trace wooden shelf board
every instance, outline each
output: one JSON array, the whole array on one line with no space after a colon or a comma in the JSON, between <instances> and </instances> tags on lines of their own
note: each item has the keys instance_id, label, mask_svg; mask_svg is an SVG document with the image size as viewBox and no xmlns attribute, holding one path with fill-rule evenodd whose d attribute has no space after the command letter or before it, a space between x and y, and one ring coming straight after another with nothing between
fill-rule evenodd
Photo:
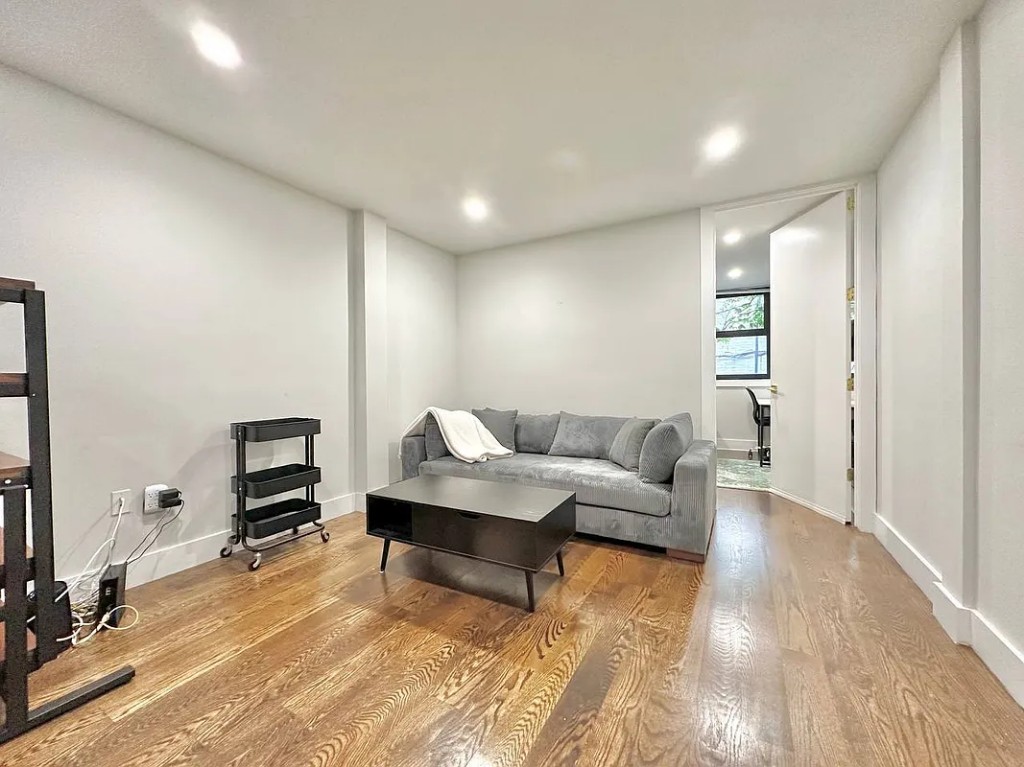
<instances>
[{"instance_id":1,"label":"wooden shelf board","mask_svg":"<svg viewBox=\"0 0 1024 767\"><path fill-rule=\"evenodd\" d=\"M35 283L32 281L4 277L0 277L0 288L4 288L18 290L31 290L35 289Z\"/></svg>"},{"instance_id":2,"label":"wooden shelf board","mask_svg":"<svg viewBox=\"0 0 1024 767\"><path fill-rule=\"evenodd\" d=\"M28 379L26 373L0 373L0 397L22 397L27 396Z\"/></svg>"},{"instance_id":3,"label":"wooden shelf board","mask_svg":"<svg viewBox=\"0 0 1024 767\"><path fill-rule=\"evenodd\" d=\"M11 301L20 303L24 301L24 290L35 290L35 283L31 281L16 279L12 278L0 277L0 305Z\"/></svg>"},{"instance_id":4,"label":"wooden shelf board","mask_svg":"<svg viewBox=\"0 0 1024 767\"><path fill-rule=\"evenodd\" d=\"M5 453L0 452L0 480L9 479L16 479L24 475L30 463L25 459Z\"/></svg>"}]
</instances>

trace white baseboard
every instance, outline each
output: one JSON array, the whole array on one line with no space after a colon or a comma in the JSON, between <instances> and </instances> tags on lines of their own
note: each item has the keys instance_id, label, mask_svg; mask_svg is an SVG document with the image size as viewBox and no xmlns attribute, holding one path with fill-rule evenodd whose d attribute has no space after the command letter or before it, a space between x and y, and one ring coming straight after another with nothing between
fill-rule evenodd
<instances>
[{"instance_id":1,"label":"white baseboard","mask_svg":"<svg viewBox=\"0 0 1024 767\"><path fill-rule=\"evenodd\" d=\"M148 552L128 568L126 587L137 586L218 558L220 549L225 545L227 538L231 533L228 528L190 540L177 543ZM355 510L355 492L321 502L322 519L327 520L342 516Z\"/></svg>"},{"instance_id":2,"label":"white baseboard","mask_svg":"<svg viewBox=\"0 0 1024 767\"><path fill-rule=\"evenodd\" d=\"M916 585L927 595L932 596L933 584L942 580L940 572L926 559L894 528L890 522L876 513L874 534Z\"/></svg>"},{"instance_id":3,"label":"white baseboard","mask_svg":"<svg viewBox=\"0 0 1024 767\"><path fill-rule=\"evenodd\" d=\"M717 450L717 454L719 458L727 458L743 460L748 460L748 452L745 450L741 450L718 447Z\"/></svg>"},{"instance_id":4,"label":"white baseboard","mask_svg":"<svg viewBox=\"0 0 1024 767\"><path fill-rule=\"evenodd\" d=\"M981 614L976 610L971 610L971 646L986 665L1002 683L1019 705L1024 706L1024 654L1016 648Z\"/></svg>"},{"instance_id":5,"label":"white baseboard","mask_svg":"<svg viewBox=\"0 0 1024 767\"><path fill-rule=\"evenodd\" d=\"M1024 707L1024 655L976 609L965 607L943 584L940 572L926 559L884 517L875 514L875 535L900 566L932 602L933 614L944 630L954 642L971 647L1018 703Z\"/></svg>"},{"instance_id":6,"label":"white baseboard","mask_svg":"<svg viewBox=\"0 0 1024 767\"><path fill-rule=\"evenodd\" d=\"M757 451L757 443L756 439L743 439L719 438L717 441L717 446L719 450L741 451L745 453L750 450Z\"/></svg>"},{"instance_id":7,"label":"white baseboard","mask_svg":"<svg viewBox=\"0 0 1024 767\"><path fill-rule=\"evenodd\" d=\"M774 487L769 487L768 492L791 502L795 503L824 516L844 524L849 520L821 506L787 492Z\"/></svg>"},{"instance_id":8,"label":"white baseboard","mask_svg":"<svg viewBox=\"0 0 1024 767\"><path fill-rule=\"evenodd\" d=\"M925 591L926 595L931 599L933 607L933 614L946 632L956 643L968 646L973 644L973 610L964 607L954 595L950 593L943 583L937 580L932 583L930 591Z\"/></svg>"}]
</instances>

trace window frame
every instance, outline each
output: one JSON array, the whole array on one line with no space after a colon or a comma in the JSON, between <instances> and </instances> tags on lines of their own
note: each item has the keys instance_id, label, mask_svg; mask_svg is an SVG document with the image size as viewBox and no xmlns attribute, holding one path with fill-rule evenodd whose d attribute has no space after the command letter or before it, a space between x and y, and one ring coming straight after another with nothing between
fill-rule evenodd
<instances>
[{"instance_id":1,"label":"window frame","mask_svg":"<svg viewBox=\"0 0 1024 767\"><path fill-rule=\"evenodd\" d=\"M716 293L716 350L718 338L765 336L767 340L766 372L762 374L718 374L717 367L717 352L716 356L716 380L721 381L744 380L769 380L771 375L771 332L770 291L766 289L758 290L729 291ZM721 298L754 296L759 295L764 297L764 327L756 329L724 331L717 330L717 300Z\"/></svg>"}]
</instances>

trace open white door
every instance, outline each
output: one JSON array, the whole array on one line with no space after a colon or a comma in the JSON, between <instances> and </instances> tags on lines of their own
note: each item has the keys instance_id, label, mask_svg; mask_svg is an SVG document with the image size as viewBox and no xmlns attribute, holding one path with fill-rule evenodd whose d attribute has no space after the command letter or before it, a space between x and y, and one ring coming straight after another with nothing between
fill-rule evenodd
<instances>
[{"instance_id":1,"label":"open white door","mask_svg":"<svg viewBox=\"0 0 1024 767\"><path fill-rule=\"evenodd\" d=\"M770 235L771 339L771 379L773 386L771 414L771 486L781 495L841 521L851 520L851 496L846 474L850 441L850 401L847 386L850 354L849 315L846 297L848 266L849 220L845 193L837 194Z\"/></svg>"}]
</instances>

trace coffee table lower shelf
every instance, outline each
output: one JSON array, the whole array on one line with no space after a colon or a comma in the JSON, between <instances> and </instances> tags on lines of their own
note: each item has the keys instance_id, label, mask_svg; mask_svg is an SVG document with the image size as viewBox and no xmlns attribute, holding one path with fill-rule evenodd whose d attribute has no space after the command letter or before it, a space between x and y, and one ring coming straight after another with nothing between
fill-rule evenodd
<instances>
[{"instance_id":1,"label":"coffee table lower shelf","mask_svg":"<svg viewBox=\"0 0 1024 767\"><path fill-rule=\"evenodd\" d=\"M550 562L550 557L539 570L532 570L518 567L506 563L489 560L438 547L421 544L405 540L399 540L400 543L464 557L488 562L512 569L520 570L525 574L528 602L528 611L532 613L535 609L535 596L534 575L539 572ZM380 567L380 572L385 573L392 539L376 535L383 538L383 544ZM562 549L558 548L553 557L556 561L560 578L565 576Z\"/></svg>"},{"instance_id":2,"label":"coffee table lower shelf","mask_svg":"<svg viewBox=\"0 0 1024 767\"><path fill-rule=\"evenodd\" d=\"M560 575L565 575L561 549L576 532L576 496L573 492L457 477L422 475L367 493L366 534L384 539L380 570L385 572L391 541L487 562L522 571L526 580L529 611L535 610L534 576L553 559L557 561Z\"/></svg>"}]
</instances>

